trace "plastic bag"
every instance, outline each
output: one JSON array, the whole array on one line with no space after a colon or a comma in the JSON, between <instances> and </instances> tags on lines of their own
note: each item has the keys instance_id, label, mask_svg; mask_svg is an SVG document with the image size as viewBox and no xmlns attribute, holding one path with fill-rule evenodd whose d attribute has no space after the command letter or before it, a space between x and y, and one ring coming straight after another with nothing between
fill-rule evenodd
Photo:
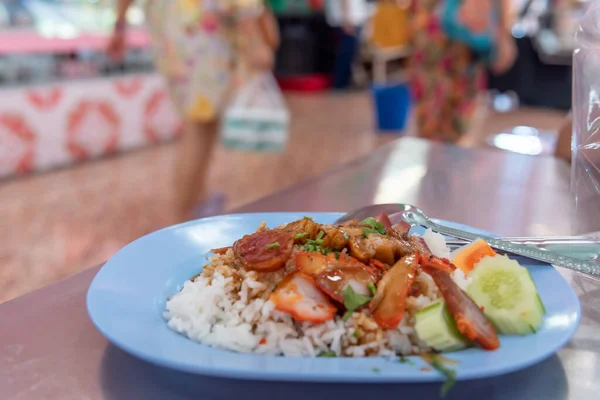
<instances>
[{"instance_id":1,"label":"plastic bag","mask_svg":"<svg viewBox=\"0 0 600 400\"><path fill-rule=\"evenodd\" d=\"M223 116L221 130L221 141L224 147L232 149L251 151L282 151L285 147L289 134L289 124L290 116L281 92L272 74L265 73L256 76L249 81L241 88L227 108Z\"/></svg>"}]
</instances>

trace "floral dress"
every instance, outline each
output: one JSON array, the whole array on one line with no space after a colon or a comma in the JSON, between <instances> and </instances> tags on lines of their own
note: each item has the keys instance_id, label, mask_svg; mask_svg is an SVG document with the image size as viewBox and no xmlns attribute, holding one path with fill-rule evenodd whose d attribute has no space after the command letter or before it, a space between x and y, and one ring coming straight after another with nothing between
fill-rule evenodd
<instances>
[{"instance_id":1,"label":"floral dress","mask_svg":"<svg viewBox=\"0 0 600 400\"><path fill-rule=\"evenodd\" d=\"M154 49L156 67L166 79L174 102L185 118L199 122L208 122L218 117L225 105L232 90L243 82L246 69L238 48L235 26L238 17L262 10L262 0L148 0L146 13Z\"/></svg>"},{"instance_id":2,"label":"floral dress","mask_svg":"<svg viewBox=\"0 0 600 400\"><path fill-rule=\"evenodd\" d=\"M414 7L413 34L414 52L412 57L410 78L415 104L415 115L420 137L448 142L456 142L469 128L470 123L477 109L479 95L486 89L486 75L483 63L479 62L470 50L465 44L448 40L444 32L437 11L444 0L415 0Z\"/></svg>"}]
</instances>

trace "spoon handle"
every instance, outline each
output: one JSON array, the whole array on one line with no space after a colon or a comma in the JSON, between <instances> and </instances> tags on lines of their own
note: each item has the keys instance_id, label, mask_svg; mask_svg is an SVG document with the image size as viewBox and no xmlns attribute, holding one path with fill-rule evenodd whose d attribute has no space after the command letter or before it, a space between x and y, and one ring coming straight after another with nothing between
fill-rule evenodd
<instances>
[{"instance_id":1,"label":"spoon handle","mask_svg":"<svg viewBox=\"0 0 600 400\"><path fill-rule=\"evenodd\" d=\"M525 245L545 251L553 252L569 256L577 259L590 261L600 257L600 241L582 237L546 237L533 238L507 237L500 237L499 240ZM469 241L458 239L446 241L450 247L459 247L469 243Z\"/></svg>"},{"instance_id":2,"label":"spoon handle","mask_svg":"<svg viewBox=\"0 0 600 400\"><path fill-rule=\"evenodd\" d=\"M428 219L425 227L445 235L467 240L473 241L480 238L487 242L492 248L546 262L553 265L563 267L578 272L596 276L600 276L600 265L592 262L584 261L563 255L545 251L525 245L513 243L485 236L473 234L462 230L446 227L433 222ZM420 225L426 224L421 221Z\"/></svg>"}]
</instances>

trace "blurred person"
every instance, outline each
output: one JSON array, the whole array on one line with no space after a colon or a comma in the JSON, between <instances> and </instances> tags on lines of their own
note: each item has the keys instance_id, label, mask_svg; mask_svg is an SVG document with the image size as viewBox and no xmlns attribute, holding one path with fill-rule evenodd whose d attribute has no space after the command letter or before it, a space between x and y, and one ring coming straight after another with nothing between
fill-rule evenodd
<instances>
[{"instance_id":1,"label":"blurred person","mask_svg":"<svg viewBox=\"0 0 600 400\"><path fill-rule=\"evenodd\" d=\"M411 58L411 83L415 104L415 115L418 137L447 142L456 142L468 132L480 105L486 89L486 65L495 73L500 74L506 72L514 63L516 56L516 46L511 31L511 7L510 0L462 0L460 6L459 19L473 32L483 32L490 26L494 9L498 6L498 28L493 40L495 53L493 61L488 65L484 56L479 55L464 42L449 39L443 28L439 10L444 7L444 0L413 0L413 54Z\"/></svg>"},{"instance_id":2,"label":"blurred person","mask_svg":"<svg viewBox=\"0 0 600 400\"><path fill-rule=\"evenodd\" d=\"M410 29L409 16L410 0L378 0L372 19L371 26L370 43L380 49L409 46L410 42Z\"/></svg>"},{"instance_id":3,"label":"blurred person","mask_svg":"<svg viewBox=\"0 0 600 400\"><path fill-rule=\"evenodd\" d=\"M369 7L366 0L326 0L325 5L325 11L328 24L335 28L338 42L338 46L336 50L336 58L333 83L333 87L337 89L345 89L350 86L352 79L352 65L359 49L361 30L363 26L369 17Z\"/></svg>"},{"instance_id":4,"label":"blurred person","mask_svg":"<svg viewBox=\"0 0 600 400\"><path fill-rule=\"evenodd\" d=\"M274 61L274 52L279 42L278 30L273 14L263 5L262 0L147 0L146 15L152 39L156 67L165 78L173 101L183 120L183 133L178 140L175 170L175 212L177 221L184 221L194 217L210 215L220 212L224 204L224 196L207 194L206 183L210 161L218 138L218 126L219 118L234 90L242 85L253 72L272 69ZM126 12L134 0L117 0L117 16L113 35L108 46L108 53L114 59L121 59L126 45Z\"/></svg>"}]
</instances>

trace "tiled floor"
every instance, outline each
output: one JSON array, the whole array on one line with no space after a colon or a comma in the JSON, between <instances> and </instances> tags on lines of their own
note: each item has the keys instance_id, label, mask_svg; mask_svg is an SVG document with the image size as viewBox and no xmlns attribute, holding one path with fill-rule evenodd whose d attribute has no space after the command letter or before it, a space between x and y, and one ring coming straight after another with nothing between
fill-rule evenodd
<instances>
[{"instance_id":1,"label":"tiled floor","mask_svg":"<svg viewBox=\"0 0 600 400\"><path fill-rule=\"evenodd\" d=\"M0 303L104 261L122 246L142 235L168 225L171 221L171 167L175 153L173 144L167 144L72 168L0 183ZM231 209L335 166L368 154L373 148L395 137L373 134L373 120L369 95L362 93L353 94L295 95L288 98L293 115L292 134L286 152L279 154L236 153L219 150L210 173L210 190L225 193L229 200L227 207ZM497 132L514 125L525 124L544 129L556 129L562 114L544 111L520 111L515 113L487 117L481 134Z\"/></svg>"}]
</instances>

